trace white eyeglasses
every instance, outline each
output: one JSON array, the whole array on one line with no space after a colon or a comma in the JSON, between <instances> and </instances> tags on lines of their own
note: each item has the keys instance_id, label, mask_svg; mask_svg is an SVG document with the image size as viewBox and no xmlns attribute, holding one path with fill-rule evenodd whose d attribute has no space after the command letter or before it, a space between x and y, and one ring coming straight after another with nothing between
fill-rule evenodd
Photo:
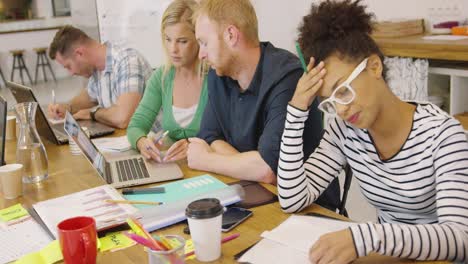
<instances>
[{"instance_id":1,"label":"white eyeglasses","mask_svg":"<svg viewBox=\"0 0 468 264\"><path fill-rule=\"evenodd\" d=\"M344 105L350 104L355 98L355 91L351 86L351 82L365 69L367 64L368 58L366 58L356 67L347 79L334 90L330 97L324 100L319 104L318 109L328 114L332 115L336 115L337 111L336 110L335 103L338 103Z\"/></svg>"}]
</instances>

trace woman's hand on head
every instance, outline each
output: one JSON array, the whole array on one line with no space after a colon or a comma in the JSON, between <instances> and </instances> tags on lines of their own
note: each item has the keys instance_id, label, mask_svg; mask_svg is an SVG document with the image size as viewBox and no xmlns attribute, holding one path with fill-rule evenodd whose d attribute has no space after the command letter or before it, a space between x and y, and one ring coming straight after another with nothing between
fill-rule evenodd
<instances>
[{"instance_id":1,"label":"woman's hand on head","mask_svg":"<svg viewBox=\"0 0 468 264\"><path fill-rule=\"evenodd\" d=\"M324 61L320 62L317 66L313 67L315 60L312 56L308 65L308 73L304 73L302 77L299 80L294 94L292 100L291 98L290 104L295 107L303 110L307 110L312 103L318 91L323 85L323 78L326 74L326 70L324 67Z\"/></svg>"}]
</instances>

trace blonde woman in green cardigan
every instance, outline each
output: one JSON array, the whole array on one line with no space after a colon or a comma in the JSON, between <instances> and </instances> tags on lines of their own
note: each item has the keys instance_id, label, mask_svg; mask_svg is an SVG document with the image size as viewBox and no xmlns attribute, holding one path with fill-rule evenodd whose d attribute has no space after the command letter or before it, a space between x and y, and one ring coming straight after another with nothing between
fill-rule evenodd
<instances>
[{"instance_id":1,"label":"blonde woman in green cardigan","mask_svg":"<svg viewBox=\"0 0 468 264\"><path fill-rule=\"evenodd\" d=\"M158 162L171 162L185 158L188 144L187 138L197 135L207 99L206 76L202 62L198 58L199 46L195 37L194 26L191 20L192 15L197 4L194 0L175 0L168 7L163 15L161 30L164 49L167 59L167 64L155 70L148 82L142 99L131 120L127 130L127 137L133 148L137 149L145 158L154 160ZM168 136L175 142L168 150L163 158L160 151L162 141L155 142L146 136L153 126L160 111L162 111L162 127L164 131L169 131Z\"/></svg>"}]
</instances>

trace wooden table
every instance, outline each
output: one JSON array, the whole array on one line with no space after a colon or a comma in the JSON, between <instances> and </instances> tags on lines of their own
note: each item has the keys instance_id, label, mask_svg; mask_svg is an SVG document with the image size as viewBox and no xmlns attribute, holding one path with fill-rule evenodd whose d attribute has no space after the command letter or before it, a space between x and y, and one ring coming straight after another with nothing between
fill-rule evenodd
<instances>
[{"instance_id":1,"label":"wooden table","mask_svg":"<svg viewBox=\"0 0 468 264\"><path fill-rule=\"evenodd\" d=\"M405 57L422 58L439 60L462 61L468 61L468 39L452 41L444 40L426 40L422 39L423 35L416 35L412 36L395 38L375 38L375 40L384 54L387 56L398 56Z\"/></svg>"},{"instance_id":2,"label":"wooden table","mask_svg":"<svg viewBox=\"0 0 468 264\"><path fill-rule=\"evenodd\" d=\"M24 195L18 199L6 200L0 194L0 209L19 203L29 206L34 203L105 184L92 167L84 157L71 155L68 145L57 146L45 141L49 162L49 178L42 184L38 185L30 184L24 185ZM234 233L241 233L240 237L223 245L222 250L223 254L221 259L211 263L235 263L233 256L240 251L260 240L260 234L265 230L271 230L291 216L282 212L278 202L267 205L252 208L253 216L224 236ZM147 263L147 257L141 246L135 246L116 252L98 253L98 263ZM354 263L412 263L415 261L403 261L398 259L374 255L360 259ZM15 163L16 142L7 140L6 149L6 163ZM333 212L316 205L311 205L306 212L314 212L346 220L346 218ZM163 234L176 234L188 238L183 232L184 224L179 224L157 231ZM204 174L205 172L188 169L186 162L179 162L186 178ZM219 175L215 175L225 183L236 181L235 179ZM275 186L264 184L271 192L277 193ZM123 135L124 131L118 131L114 136ZM430 263L446 263L444 262L426 262ZM189 263L197 263L197 261L189 261Z\"/></svg>"}]
</instances>

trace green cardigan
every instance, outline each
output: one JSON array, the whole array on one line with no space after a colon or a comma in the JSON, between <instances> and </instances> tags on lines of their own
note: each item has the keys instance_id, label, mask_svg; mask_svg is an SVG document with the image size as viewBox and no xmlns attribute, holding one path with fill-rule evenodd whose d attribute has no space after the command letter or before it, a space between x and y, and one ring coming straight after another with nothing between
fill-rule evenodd
<instances>
[{"instance_id":1,"label":"green cardigan","mask_svg":"<svg viewBox=\"0 0 468 264\"><path fill-rule=\"evenodd\" d=\"M147 84L143 97L131 119L127 129L127 136L132 147L136 149L137 140L149 133L161 108L163 109L163 115L162 126L165 131L169 131L169 137L176 141L185 138L194 137L198 134L201 120L207 100L208 95L207 88L207 78L204 79L201 93L196 111L192 121L187 127L183 128L175 121L172 108L173 96L173 88L175 73L174 67L171 68L164 79L164 88L160 85L164 67L160 67L154 71Z\"/></svg>"}]
</instances>

